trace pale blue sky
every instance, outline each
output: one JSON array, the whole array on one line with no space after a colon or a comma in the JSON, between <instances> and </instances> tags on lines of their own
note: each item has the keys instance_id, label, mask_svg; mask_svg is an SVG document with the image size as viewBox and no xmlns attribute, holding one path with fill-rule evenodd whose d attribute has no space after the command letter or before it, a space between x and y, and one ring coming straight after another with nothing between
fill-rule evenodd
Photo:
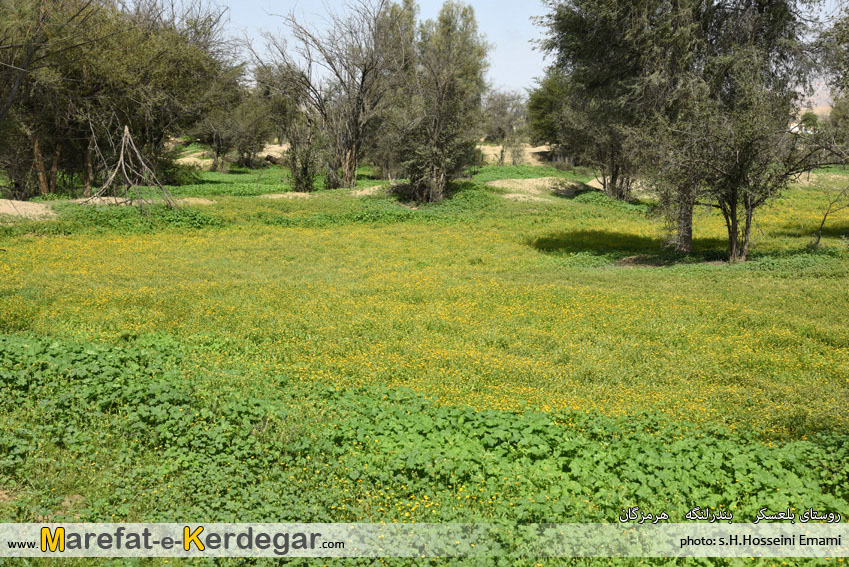
<instances>
[{"instance_id":1,"label":"pale blue sky","mask_svg":"<svg viewBox=\"0 0 849 567\"><path fill-rule=\"evenodd\" d=\"M542 38L543 30L532 23L531 18L545 14L546 10L540 0L464 0L474 7L480 30L491 44L489 80L495 87L503 89L524 90L533 86L536 78L542 77L547 63L542 53L534 49L532 41ZM302 21L320 25L325 15L330 11L343 13L346 0L228 0L219 0L220 5L229 6L230 32L236 35L254 38L258 48L263 42L260 36L263 31L284 33L282 19L273 14L287 15L294 9L296 14ZM436 17L444 0L419 0L420 18L427 19ZM845 5L848 0L824 0L822 9L825 14L834 14L840 5ZM823 91L815 104L824 104L827 97Z\"/></svg>"},{"instance_id":2,"label":"pale blue sky","mask_svg":"<svg viewBox=\"0 0 849 567\"><path fill-rule=\"evenodd\" d=\"M542 38L542 30L531 22L531 17L545 14L546 10L538 0L466 0L474 7L480 31L484 33L491 45L489 79L493 85L499 88L522 90L533 86L535 78L542 76L546 65L542 53L533 49L530 40ZM297 16L305 21L320 23L328 11L343 12L345 0L321 0L317 1L301 0L242 0L237 1L220 1L221 5L230 7L230 31L239 35L245 34L258 39L261 31L277 32L283 30L282 19L271 14L287 14L294 8ZM435 18L443 4L443 0L418 0L421 19Z\"/></svg>"}]
</instances>

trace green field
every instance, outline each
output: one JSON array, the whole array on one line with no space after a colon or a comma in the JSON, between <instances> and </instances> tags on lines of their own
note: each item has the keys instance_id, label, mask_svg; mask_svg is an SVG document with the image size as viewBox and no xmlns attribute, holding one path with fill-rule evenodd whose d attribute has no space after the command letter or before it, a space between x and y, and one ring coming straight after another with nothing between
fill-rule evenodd
<instances>
[{"instance_id":1,"label":"green field","mask_svg":"<svg viewBox=\"0 0 849 567\"><path fill-rule=\"evenodd\" d=\"M763 506L828 509L849 517L849 247L849 213L831 218L821 250L807 249L832 189L849 180L844 172L821 172L805 180L760 212L751 262L726 265L722 219L707 211L697 214L695 252L682 258L666 251L664 223L647 200L628 205L588 190L567 198L544 192L517 201L485 181L542 177L587 180L551 168L488 167L458 184L450 200L417 207L381 190L355 197L350 190L320 191L309 197L263 198L287 190L285 171L203 173L199 184L171 189L176 197L203 197L215 203L178 209L95 208L58 203L59 220L6 223L0 233L0 521L80 521L517 522L615 522L623 507L649 505L679 518L696 505L730 509L745 522ZM382 185L364 172L360 189Z\"/></svg>"}]
</instances>

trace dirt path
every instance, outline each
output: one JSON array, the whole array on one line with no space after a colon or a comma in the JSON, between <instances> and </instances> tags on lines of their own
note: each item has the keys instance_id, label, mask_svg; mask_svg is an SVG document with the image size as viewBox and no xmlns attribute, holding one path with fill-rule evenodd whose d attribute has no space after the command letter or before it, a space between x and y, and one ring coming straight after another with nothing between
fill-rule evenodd
<instances>
[{"instance_id":1,"label":"dirt path","mask_svg":"<svg viewBox=\"0 0 849 567\"><path fill-rule=\"evenodd\" d=\"M205 156L205 152L196 152L177 159L176 162L181 165L185 165L202 168L211 166L213 159Z\"/></svg>"}]
</instances>

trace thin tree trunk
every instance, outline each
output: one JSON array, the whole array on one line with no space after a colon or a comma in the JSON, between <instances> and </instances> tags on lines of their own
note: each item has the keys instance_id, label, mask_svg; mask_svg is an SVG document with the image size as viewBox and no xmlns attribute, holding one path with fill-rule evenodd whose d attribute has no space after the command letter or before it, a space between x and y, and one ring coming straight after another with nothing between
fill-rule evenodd
<instances>
[{"instance_id":1,"label":"thin tree trunk","mask_svg":"<svg viewBox=\"0 0 849 567\"><path fill-rule=\"evenodd\" d=\"M693 214L695 203L695 194L689 187L682 190L679 195L679 203L677 223L676 250L682 253L690 253L692 250L693 236Z\"/></svg>"},{"instance_id":2,"label":"thin tree trunk","mask_svg":"<svg viewBox=\"0 0 849 567\"><path fill-rule=\"evenodd\" d=\"M46 196L49 192L49 185L46 170L40 145L40 140L37 133L33 133L32 136L33 150L33 154L39 187L39 193Z\"/></svg>"},{"instance_id":3,"label":"thin tree trunk","mask_svg":"<svg viewBox=\"0 0 849 567\"><path fill-rule=\"evenodd\" d=\"M56 190L58 172L59 164L59 160L61 153L61 146L57 143L53 155L48 181L49 185L49 192L53 194Z\"/></svg>"},{"instance_id":4,"label":"thin tree trunk","mask_svg":"<svg viewBox=\"0 0 849 567\"><path fill-rule=\"evenodd\" d=\"M342 162L342 182L345 187L352 188L356 187L356 180L358 163L357 156L357 146L355 143L353 146L345 149Z\"/></svg>"},{"instance_id":5,"label":"thin tree trunk","mask_svg":"<svg viewBox=\"0 0 849 567\"><path fill-rule=\"evenodd\" d=\"M730 224L728 229L729 235L729 259L733 264L739 260L739 225L736 212L732 212L732 216L730 218Z\"/></svg>"},{"instance_id":6,"label":"thin tree trunk","mask_svg":"<svg viewBox=\"0 0 849 567\"><path fill-rule=\"evenodd\" d=\"M92 153L92 140L90 140L85 153L84 176L84 182L83 180L84 190L83 194L85 198L91 197L92 192L93 176Z\"/></svg>"},{"instance_id":7,"label":"thin tree trunk","mask_svg":"<svg viewBox=\"0 0 849 567\"><path fill-rule=\"evenodd\" d=\"M751 233L753 222L754 209L747 203L746 211L746 215L743 238L743 246L739 261L745 262L747 259L750 247Z\"/></svg>"}]
</instances>

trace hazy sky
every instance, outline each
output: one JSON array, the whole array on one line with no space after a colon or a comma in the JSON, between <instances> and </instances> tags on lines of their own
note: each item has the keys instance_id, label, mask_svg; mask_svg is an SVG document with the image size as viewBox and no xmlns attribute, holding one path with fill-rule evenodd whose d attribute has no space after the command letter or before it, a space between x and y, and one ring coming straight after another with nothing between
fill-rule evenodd
<instances>
[{"instance_id":1,"label":"hazy sky","mask_svg":"<svg viewBox=\"0 0 849 567\"><path fill-rule=\"evenodd\" d=\"M474 7L480 30L491 44L489 78L490 82L497 88L522 90L532 87L535 79L543 75L546 64L543 54L533 48L532 41L542 38L543 30L531 22L532 17L546 14L546 9L539 0L465 0ZM294 9L298 18L320 26L325 15L331 11L342 13L347 0L229 0L221 3L230 7L230 30L235 34L259 38L262 31L279 32L283 30L282 19L273 15L286 15ZM420 18L427 19L435 17L442 5L443 0L419 0ZM834 13L840 4L845 4L847 0L825 0L823 10L825 14Z\"/></svg>"},{"instance_id":2,"label":"hazy sky","mask_svg":"<svg viewBox=\"0 0 849 567\"><path fill-rule=\"evenodd\" d=\"M545 65L543 54L533 49L531 40L541 38L542 30L530 22L533 16L543 15L546 11L538 0L466 0L474 7L480 30L491 45L489 79L495 87L509 89L524 89L532 86L535 78L543 76ZM230 7L230 30L240 35L244 32L255 38L259 37L261 31L277 32L283 29L282 20L272 14L286 15L294 8L298 17L305 21L320 24L327 11L343 12L345 0L310 1L306 0L241 0L237 2L231 0L220 3ZM420 14L421 19L435 18L443 4L443 0L419 0Z\"/></svg>"}]
</instances>

